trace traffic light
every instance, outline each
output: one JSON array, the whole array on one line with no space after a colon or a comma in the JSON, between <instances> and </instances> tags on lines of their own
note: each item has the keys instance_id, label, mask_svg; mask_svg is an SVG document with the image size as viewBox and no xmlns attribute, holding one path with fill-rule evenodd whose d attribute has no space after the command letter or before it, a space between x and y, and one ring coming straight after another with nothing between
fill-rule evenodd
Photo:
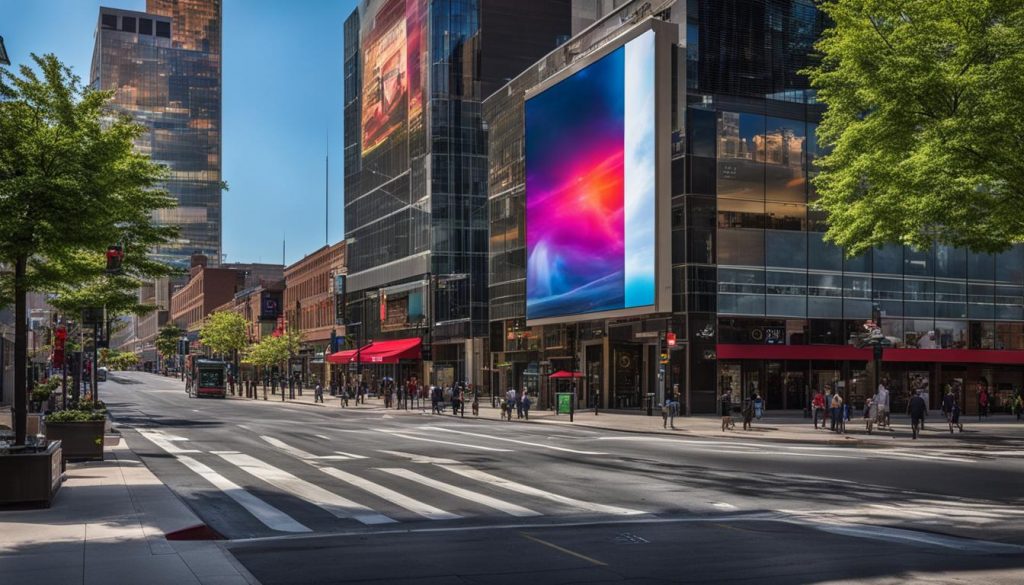
<instances>
[{"instance_id":1,"label":"traffic light","mask_svg":"<svg viewBox=\"0 0 1024 585\"><path fill-rule=\"evenodd\" d=\"M107 247L106 258L106 274L120 274L122 271L122 263L124 255L124 252L122 247L118 245L112 245Z\"/></svg>"},{"instance_id":2,"label":"traffic light","mask_svg":"<svg viewBox=\"0 0 1024 585\"><path fill-rule=\"evenodd\" d=\"M668 347L676 347L676 334L673 332L667 332L666 337Z\"/></svg>"}]
</instances>

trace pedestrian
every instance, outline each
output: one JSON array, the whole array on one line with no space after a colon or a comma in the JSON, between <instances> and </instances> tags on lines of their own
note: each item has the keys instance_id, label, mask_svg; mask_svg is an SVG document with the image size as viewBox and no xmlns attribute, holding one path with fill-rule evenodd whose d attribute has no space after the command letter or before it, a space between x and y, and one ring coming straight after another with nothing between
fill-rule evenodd
<instances>
[{"instance_id":1,"label":"pedestrian","mask_svg":"<svg viewBox=\"0 0 1024 585\"><path fill-rule=\"evenodd\" d=\"M681 395L679 391L675 390L672 395L671 401L669 404L669 424L672 429L675 430L674 421L675 417L679 416L681 411Z\"/></svg>"},{"instance_id":2,"label":"pedestrian","mask_svg":"<svg viewBox=\"0 0 1024 585\"><path fill-rule=\"evenodd\" d=\"M517 394L515 388L509 388L506 394L506 407L505 412L507 415L507 420L510 421L512 420L512 413L516 403Z\"/></svg>"},{"instance_id":3,"label":"pedestrian","mask_svg":"<svg viewBox=\"0 0 1024 585\"><path fill-rule=\"evenodd\" d=\"M517 419L523 419L523 398L526 394L526 389L523 389L517 396L516 401L516 405Z\"/></svg>"},{"instance_id":4,"label":"pedestrian","mask_svg":"<svg viewBox=\"0 0 1024 585\"><path fill-rule=\"evenodd\" d=\"M982 416L988 417L989 401L989 397L987 387L982 381L977 384L979 389L978 394L978 417L980 422Z\"/></svg>"},{"instance_id":5,"label":"pedestrian","mask_svg":"<svg viewBox=\"0 0 1024 585\"><path fill-rule=\"evenodd\" d=\"M759 421L762 419L764 411L764 400L760 396L755 390L752 403L753 405L753 409L754 417Z\"/></svg>"},{"instance_id":6,"label":"pedestrian","mask_svg":"<svg viewBox=\"0 0 1024 585\"><path fill-rule=\"evenodd\" d=\"M743 403L741 412L743 423L743 430L752 430L752 421L754 417L754 410L753 399L747 398Z\"/></svg>"},{"instance_id":7,"label":"pedestrian","mask_svg":"<svg viewBox=\"0 0 1024 585\"><path fill-rule=\"evenodd\" d=\"M888 388L889 384L888 379L882 379L878 386L874 400L877 412L877 418L879 422L879 426L884 426L888 428L890 420L890 393Z\"/></svg>"},{"instance_id":8,"label":"pedestrian","mask_svg":"<svg viewBox=\"0 0 1024 585\"><path fill-rule=\"evenodd\" d=\"M1024 411L1024 397L1022 397L1021 391L1018 391L1012 401L1012 410L1015 415L1018 422L1022 419L1022 411Z\"/></svg>"},{"instance_id":9,"label":"pedestrian","mask_svg":"<svg viewBox=\"0 0 1024 585\"><path fill-rule=\"evenodd\" d=\"M734 422L732 418L732 398L731 391L726 390L720 398L720 405L722 421L721 427L723 431L734 428Z\"/></svg>"},{"instance_id":10,"label":"pedestrian","mask_svg":"<svg viewBox=\"0 0 1024 585\"><path fill-rule=\"evenodd\" d=\"M819 428L818 423L819 414L822 418L822 423L821 428L825 427L824 419L825 403L825 397L821 390L817 389L812 399L812 410L814 427L816 430Z\"/></svg>"},{"instance_id":11,"label":"pedestrian","mask_svg":"<svg viewBox=\"0 0 1024 585\"><path fill-rule=\"evenodd\" d=\"M462 396L463 395L461 387L457 386L453 386L452 391L452 397L451 404L452 402L453 415L457 416L459 413L463 403Z\"/></svg>"},{"instance_id":12,"label":"pedestrian","mask_svg":"<svg viewBox=\"0 0 1024 585\"><path fill-rule=\"evenodd\" d=\"M831 430L835 432L843 432L843 399L837 389L833 389L833 394L830 401Z\"/></svg>"},{"instance_id":13,"label":"pedestrian","mask_svg":"<svg viewBox=\"0 0 1024 585\"><path fill-rule=\"evenodd\" d=\"M528 391L524 390L521 400L522 410L524 415L524 419L527 420L529 419L529 411L532 404L532 401L529 395Z\"/></svg>"},{"instance_id":14,"label":"pedestrian","mask_svg":"<svg viewBox=\"0 0 1024 585\"><path fill-rule=\"evenodd\" d=\"M916 440L927 410L927 405L918 390L911 399L908 405L908 413L911 417L912 429L912 437Z\"/></svg>"},{"instance_id":15,"label":"pedestrian","mask_svg":"<svg viewBox=\"0 0 1024 585\"><path fill-rule=\"evenodd\" d=\"M295 399L295 380L294 376L288 376L287 381L288 391L288 395L289 399Z\"/></svg>"},{"instance_id":16,"label":"pedestrian","mask_svg":"<svg viewBox=\"0 0 1024 585\"><path fill-rule=\"evenodd\" d=\"M324 403L323 391L323 387L318 381L314 388L314 402Z\"/></svg>"}]
</instances>

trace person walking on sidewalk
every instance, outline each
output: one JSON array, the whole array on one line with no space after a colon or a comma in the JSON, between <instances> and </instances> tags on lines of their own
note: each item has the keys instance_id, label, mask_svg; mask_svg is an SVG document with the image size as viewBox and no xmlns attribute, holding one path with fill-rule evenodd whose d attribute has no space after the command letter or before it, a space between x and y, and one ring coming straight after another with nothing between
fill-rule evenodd
<instances>
[{"instance_id":1,"label":"person walking on sidewalk","mask_svg":"<svg viewBox=\"0 0 1024 585\"><path fill-rule=\"evenodd\" d=\"M879 422L879 426L889 427L890 419L890 393L888 387L889 382L888 379L882 379L879 384L874 400L877 411L877 418Z\"/></svg>"},{"instance_id":2,"label":"person walking on sidewalk","mask_svg":"<svg viewBox=\"0 0 1024 585\"><path fill-rule=\"evenodd\" d=\"M978 418L980 422L982 416L988 417L989 401L989 397L987 387L984 382L978 382Z\"/></svg>"},{"instance_id":3,"label":"person walking on sidewalk","mask_svg":"<svg viewBox=\"0 0 1024 585\"><path fill-rule=\"evenodd\" d=\"M756 390L753 396L752 404L754 417L759 421L762 419L764 412L764 400L760 396Z\"/></svg>"},{"instance_id":4,"label":"person walking on sidewalk","mask_svg":"<svg viewBox=\"0 0 1024 585\"><path fill-rule=\"evenodd\" d=\"M912 429L912 438L916 440L927 410L927 405L918 390L911 399L908 405L908 413L911 417Z\"/></svg>"},{"instance_id":5,"label":"person walking on sidewalk","mask_svg":"<svg viewBox=\"0 0 1024 585\"><path fill-rule=\"evenodd\" d=\"M833 389L833 393L830 402L831 430L835 432L843 432L843 399L837 389Z\"/></svg>"},{"instance_id":6,"label":"person walking on sidewalk","mask_svg":"<svg viewBox=\"0 0 1024 585\"><path fill-rule=\"evenodd\" d=\"M818 419L820 415L822 418L822 423L821 427L825 428L824 416L825 406L825 396L819 388L815 393L812 399L812 410L814 427L817 431L818 427Z\"/></svg>"},{"instance_id":7,"label":"person walking on sidewalk","mask_svg":"<svg viewBox=\"0 0 1024 585\"><path fill-rule=\"evenodd\" d=\"M514 408L517 401L517 394L515 388L510 388L506 393L506 408L507 420L510 421L512 420L512 413Z\"/></svg>"},{"instance_id":8,"label":"person walking on sidewalk","mask_svg":"<svg viewBox=\"0 0 1024 585\"><path fill-rule=\"evenodd\" d=\"M521 400L522 410L524 415L524 419L527 420L529 419L529 413L532 402L528 392L524 390Z\"/></svg>"},{"instance_id":9,"label":"person walking on sidewalk","mask_svg":"<svg viewBox=\"0 0 1024 585\"><path fill-rule=\"evenodd\" d=\"M752 430L752 421L754 417L754 407L752 399L748 398L743 403L741 412L743 424L743 430Z\"/></svg>"},{"instance_id":10,"label":"person walking on sidewalk","mask_svg":"<svg viewBox=\"0 0 1024 585\"><path fill-rule=\"evenodd\" d=\"M323 392L323 387L318 381L314 388L314 403L324 403Z\"/></svg>"},{"instance_id":11,"label":"person walking on sidewalk","mask_svg":"<svg viewBox=\"0 0 1024 585\"><path fill-rule=\"evenodd\" d=\"M1019 389L1012 400L1012 410L1018 422L1022 419L1022 411L1024 411L1024 399L1020 390Z\"/></svg>"},{"instance_id":12,"label":"person walking on sidewalk","mask_svg":"<svg viewBox=\"0 0 1024 585\"><path fill-rule=\"evenodd\" d=\"M734 422L732 418L732 396L730 391L726 390L720 398L720 405L722 421L722 431L734 428Z\"/></svg>"}]
</instances>

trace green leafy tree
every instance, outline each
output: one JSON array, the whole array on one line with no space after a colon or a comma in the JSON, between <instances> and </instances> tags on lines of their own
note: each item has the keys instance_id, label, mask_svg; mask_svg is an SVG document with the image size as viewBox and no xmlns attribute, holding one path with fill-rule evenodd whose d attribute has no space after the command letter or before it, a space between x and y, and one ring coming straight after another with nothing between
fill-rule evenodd
<instances>
[{"instance_id":1,"label":"green leafy tree","mask_svg":"<svg viewBox=\"0 0 1024 585\"><path fill-rule=\"evenodd\" d=\"M218 354L231 356L235 366L234 370L237 375L239 354L248 344L247 322L241 314L230 311L216 311L207 316L199 332L199 337L202 344ZM234 382L232 378L231 391L234 392Z\"/></svg>"},{"instance_id":2,"label":"green leafy tree","mask_svg":"<svg viewBox=\"0 0 1024 585\"><path fill-rule=\"evenodd\" d=\"M158 186L165 170L132 147L144 129L127 118L109 116L105 107L113 94L83 87L78 77L53 55L32 56L35 68L23 64L16 74L0 67L0 261L13 269L0 274L0 290L15 307L15 444L24 444L26 409L26 296L29 291L75 290L102 276L106 247L119 242L126 249L125 267L128 275L165 271L143 257L150 247L168 242L177 230L155 224L152 219L155 212L175 204Z\"/></svg>"},{"instance_id":3,"label":"green leafy tree","mask_svg":"<svg viewBox=\"0 0 1024 585\"><path fill-rule=\"evenodd\" d=\"M159 331L154 343L157 350L164 359L177 354L179 341L185 332L173 322L169 322L163 327Z\"/></svg>"},{"instance_id":4,"label":"green leafy tree","mask_svg":"<svg viewBox=\"0 0 1024 585\"><path fill-rule=\"evenodd\" d=\"M994 253L1024 240L1024 65L1024 4L1018 0L826 0L820 5L834 23L816 45L823 59L806 72L827 110L818 129L819 142L827 149L813 183L821 197L816 205L828 213L828 239L845 247L850 256L885 243L900 243L926 249L934 241Z\"/></svg>"}]
</instances>

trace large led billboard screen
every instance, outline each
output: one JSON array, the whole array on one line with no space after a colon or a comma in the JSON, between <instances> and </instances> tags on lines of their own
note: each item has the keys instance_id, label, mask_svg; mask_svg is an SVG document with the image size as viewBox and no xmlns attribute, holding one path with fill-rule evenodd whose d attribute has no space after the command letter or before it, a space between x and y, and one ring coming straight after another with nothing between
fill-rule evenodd
<instances>
[{"instance_id":1,"label":"large led billboard screen","mask_svg":"<svg viewBox=\"0 0 1024 585\"><path fill-rule=\"evenodd\" d=\"M663 232L658 216L663 210L662 147L659 129L659 63L656 31L650 28L589 63L528 96L525 106L527 289L526 314L529 322L539 323L665 311L666 298L658 288L666 283L664 248L658 245Z\"/></svg>"},{"instance_id":2,"label":"large led billboard screen","mask_svg":"<svg viewBox=\"0 0 1024 585\"><path fill-rule=\"evenodd\" d=\"M367 155L379 147L396 131L404 128L408 121L416 117L422 108L421 73L420 63L422 51L422 0L375 0L368 3L363 17L367 25L364 30L362 44L363 57L362 84L362 155Z\"/></svg>"}]
</instances>

